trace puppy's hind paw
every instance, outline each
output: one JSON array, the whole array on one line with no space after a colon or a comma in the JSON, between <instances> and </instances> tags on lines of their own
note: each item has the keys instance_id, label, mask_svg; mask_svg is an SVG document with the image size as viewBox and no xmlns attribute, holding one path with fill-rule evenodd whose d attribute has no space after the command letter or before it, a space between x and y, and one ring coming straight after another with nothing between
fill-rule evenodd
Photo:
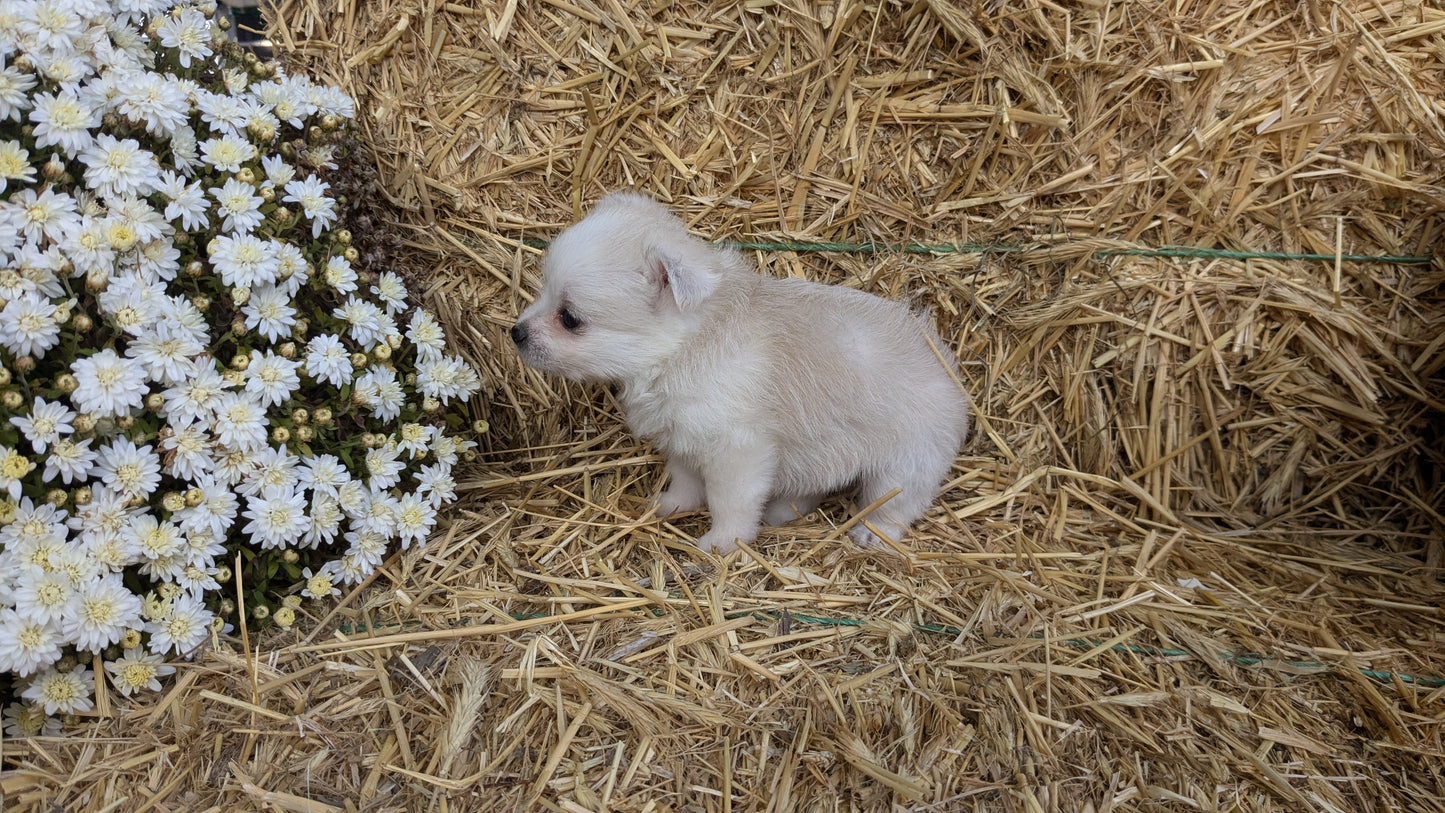
<instances>
[{"instance_id":1,"label":"puppy's hind paw","mask_svg":"<svg viewBox=\"0 0 1445 813\"><path fill-rule=\"evenodd\" d=\"M664 518L698 509L703 506L703 500L700 496L677 489L668 489L657 497L655 505L657 517Z\"/></svg>"},{"instance_id":2,"label":"puppy's hind paw","mask_svg":"<svg viewBox=\"0 0 1445 813\"><path fill-rule=\"evenodd\" d=\"M885 541L863 524L859 523L847 532L850 539L860 548L875 549L885 547ZM883 528L885 533L892 529Z\"/></svg>"},{"instance_id":3,"label":"puppy's hind paw","mask_svg":"<svg viewBox=\"0 0 1445 813\"><path fill-rule=\"evenodd\" d=\"M735 535L718 533L717 531L711 531L698 538L696 544L699 549L705 551L710 551L719 556L724 556L738 549L738 541Z\"/></svg>"}]
</instances>

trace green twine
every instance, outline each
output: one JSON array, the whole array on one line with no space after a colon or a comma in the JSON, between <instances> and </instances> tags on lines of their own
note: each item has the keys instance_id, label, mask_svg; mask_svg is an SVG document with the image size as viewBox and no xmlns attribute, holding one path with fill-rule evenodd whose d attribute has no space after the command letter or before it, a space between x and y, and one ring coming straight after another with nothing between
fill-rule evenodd
<instances>
[{"instance_id":1,"label":"green twine","mask_svg":"<svg viewBox=\"0 0 1445 813\"><path fill-rule=\"evenodd\" d=\"M1390 684L1397 676L1402 683L1418 685L1429 688L1445 687L1445 678L1413 676L1409 674L1359 668L1360 674ZM1125 644L1115 644L1109 648L1114 651L1158 657L1195 658L1194 654L1186 650ZM864 620L818 617L790 613L789 617L794 620L811 624L857 627L865 626L868 622ZM1255 655L1240 655L1225 652L1218 655L1221 659L1243 666L1253 666L1276 660ZM1339 671L1335 666L1323 663L1280 660L1282 664L1294 668L1333 672ZM911 626L916 631L957 636L962 634L962 630L948 626L917 624ZM1075 648L1089 650L1097 647L1099 643L1081 639L1064 639L1062 643ZM761 620L778 620L780 614L760 612L738 613L729 618L748 615ZM1032 635L1029 639L1042 640L1042 635Z\"/></svg>"},{"instance_id":2,"label":"green twine","mask_svg":"<svg viewBox=\"0 0 1445 813\"><path fill-rule=\"evenodd\" d=\"M904 253L909 254L988 254L1049 252L1055 249L1045 246L1036 247L962 244L887 244L875 243L722 241L721 245L738 250L789 251L804 253L834 252L860 254ZM1364 255L1240 251L1182 246L1163 246L1156 248L1116 249L1101 249L1093 253L1098 257L1131 256L1175 258L1250 260L1342 261L1371 264L1430 264L1434 258L1427 256ZM543 250L549 246L549 241L536 238L523 238L523 245Z\"/></svg>"},{"instance_id":3,"label":"green twine","mask_svg":"<svg viewBox=\"0 0 1445 813\"><path fill-rule=\"evenodd\" d=\"M1338 667L1325 663L1279 660L1256 655L1240 655L1226 652L1217 654L1222 659L1245 667L1276 662L1292 668L1324 672L1338 673ZM1359 674L1392 685L1397 678L1401 683L1430 688L1445 687L1445 678L1422 676L1362 668L1358 668ZM1108 647L1113 651L1156 657L1193 658L1198 657L1187 650L1126 644L1116 644ZM806 624L841 627L864 627L870 621L846 618L835 618L797 614L790 611L787 615L791 620ZM384 628L412 626L420 623L413 621L395 625L339 625L338 630L346 634L375 631ZM952 626L915 624L910 626L914 631L959 637L963 631ZM750 617L765 621L781 620L781 614L761 611L749 611L725 615L727 619ZM1092 650L1099 644L1082 638L1062 639L1066 645L1077 649ZM547 617L547 613L509 613L513 620L533 620ZM455 620L455 624L470 623L474 619L466 617ZM1032 635L1029 639L1044 640L1042 635Z\"/></svg>"}]
</instances>

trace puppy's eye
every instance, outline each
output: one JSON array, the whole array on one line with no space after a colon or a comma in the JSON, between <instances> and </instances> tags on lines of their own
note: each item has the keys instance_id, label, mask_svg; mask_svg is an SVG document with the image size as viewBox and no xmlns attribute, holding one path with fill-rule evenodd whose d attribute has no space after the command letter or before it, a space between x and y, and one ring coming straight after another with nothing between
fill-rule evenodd
<instances>
[{"instance_id":1,"label":"puppy's eye","mask_svg":"<svg viewBox=\"0 0 1445 813\"><path fill-rule=\"evenodd\" d=\"M575 331L580 328L582 321L573 311L566 307L564 307L558 310L558 319L563 328L569 331Z\"/></svg>"}]
</instances>

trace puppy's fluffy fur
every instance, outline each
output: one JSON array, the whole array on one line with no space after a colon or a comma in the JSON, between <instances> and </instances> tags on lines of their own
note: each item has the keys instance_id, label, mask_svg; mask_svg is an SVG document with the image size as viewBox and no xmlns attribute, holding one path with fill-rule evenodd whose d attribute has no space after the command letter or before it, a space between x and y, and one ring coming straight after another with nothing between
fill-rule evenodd
<instances>
[{"instance_id":1,"label":"puppy's fluffy fur","mask_svg":"<svg viewBox=\"0 0 1445 813\"><path fill-rule=\"evenodd\" d=\"M586 218L560 234L544 258L543 289L511 331L526 364L573 380L614 382L631 428L665 452L670 484L657 501L659 516L709 506L714 524L698 546L724 553L755 538L761 523L776 525L811 512L828 494L857 485L857 503L864 507L895 488L902 490L867 519L878 531L896 540L926 510L966 436L970 406L950 372L954 359L922 319L900 304L852 289L757 275L736 252L717 249L689 235L684 224L651 198L623 192L604 198ZM877 545L878 539L861 524L850 534L858 544Z\"/></svg>"}]
</instances>

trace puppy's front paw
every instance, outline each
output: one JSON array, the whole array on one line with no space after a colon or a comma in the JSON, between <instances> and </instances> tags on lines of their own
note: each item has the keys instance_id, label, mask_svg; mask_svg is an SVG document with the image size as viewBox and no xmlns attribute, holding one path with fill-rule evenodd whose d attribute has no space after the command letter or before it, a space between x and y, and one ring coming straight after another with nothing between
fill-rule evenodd
<instances>
[{"instance_id":1,"label":"puppy's front paw","mask_svg":"<svg viewBox=\"0 0 1445 813\"><path fill-rule=\"evenodd\" d=\"M682 489L670 488L658 496L656 503L656 517L665 518L680 513L692 511L702 507L703 499L701 494Z\"/></svg>"},{"instance_id":2,"label":"puppy's front paw","mask_svg":"<svg viewBox=\"0 0 1445 813\"><path fill-rule=\"evenodd\" d=\"M711 551L717 555L724 556L736 550L738 546L736 535L721 533L713 529L701 537L696 542L698 548L704 551Z\"/></svg>"},{"instance_id":3,"label":"puppy's front paw","mask_svg":"<svg viewBox=\"0 0 1445 813\"><path fill-rule=\"evenodd\" d=\"M860 523L847 532L851 540L860 548L879 548L884 547L884 542L880 537L864 525Z\"/></svg>"}]
</instances>

